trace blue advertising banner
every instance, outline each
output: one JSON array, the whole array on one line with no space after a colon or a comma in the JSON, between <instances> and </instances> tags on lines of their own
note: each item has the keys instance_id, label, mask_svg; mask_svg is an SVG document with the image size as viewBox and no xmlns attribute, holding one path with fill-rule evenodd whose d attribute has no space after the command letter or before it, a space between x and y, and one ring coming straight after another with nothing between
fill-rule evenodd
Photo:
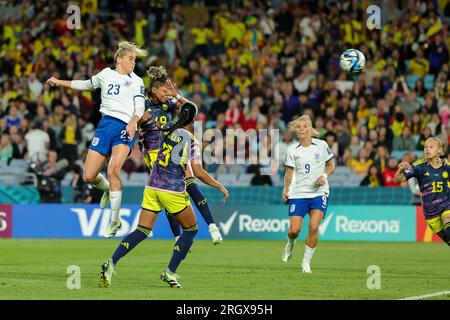
<instances>
[{"instance_id":1,"label":"blue advertising banner","mask_svg":"<svg viewBox=\"0 0 450 320\"><path fill-rule=\"evenodd\" d=\"M329 207L319 229L319 239L324 240L351 241L366 241L407 242L416 240L415 206L348 206L336 205ZM270 239L285 240L289 227L288 206L266 205L264 206L212 206L214 214L224 238L241 239ZM308 229L308 215L304 221L299 239L305 239Z\"/></svg>"},{"instance_id":2,"label":"blue advertising banner","mask_svg":"<svg viewBox=\"0 0 450 320\"><path fill-rule=\"evenodd\" d=\"M41 204L37 205L13 205L14 221L12 231L12 238L102 238L105 231L110 220L111 214L111 209L101 209L96 205L85 205L73 204L69 205L53 204ZM122 205L121 211L122 227L116 236L122 237L134 230L138 223L140 209L140 205ZM161 239L169 239L173 238L164 210L162 211L155 224L150 237ZM199 224L199 230L196 239L209 239L210 237L207 226L201 218L200 214L196 212Z\"/></svg>"},{"instance_id":3,"label":"blue advertising banner","mask_svg":"<svg viewBox=\"0 0 450 320\"><path fill-rule=\"evenodd\" d=\"M319 229L319 239L324 240L349 241L384 241L401 242L416 241L416 214L414 206L353 206L331 205ZM12 229L12 238L101 238L110 220L111 209L100 209L98 205L60 204L38 205L12 205L12 211L14 218ZM220 229L224 239L262 239L285 240L289 228L288 205L212 205L212 211L217 224ZM121 211L123 225L117 236L122 237L134 230L138 222L140 210L140 205L123 205ZM158 218L152 231L151 237L158 239L169 239L173 237L163 210ZM198 239L210 239L208 229L200 214L195 208L199 227ZM299 239L305 239L308 228L308 216L306 215Z\"/></svg>"}]
</instances>

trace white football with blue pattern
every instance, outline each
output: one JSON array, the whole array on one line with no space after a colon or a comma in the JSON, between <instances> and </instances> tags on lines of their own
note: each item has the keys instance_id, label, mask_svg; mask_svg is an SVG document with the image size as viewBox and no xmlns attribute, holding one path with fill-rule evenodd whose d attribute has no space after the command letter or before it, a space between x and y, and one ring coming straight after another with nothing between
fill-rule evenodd
<instances>
[{"instance_id":1,"label":"white football with blue pattern","mask_svg":"<svg viewBox=\"0 0 450 320\"><path fill-rule=\"evenodd\" d=\"M360 51L356 49L348 49L343 52L340 57L340 67L345 71L351 73L358 73L362 71L364 69L366 61L364 54Z\"/></svg>"}]
</instances>

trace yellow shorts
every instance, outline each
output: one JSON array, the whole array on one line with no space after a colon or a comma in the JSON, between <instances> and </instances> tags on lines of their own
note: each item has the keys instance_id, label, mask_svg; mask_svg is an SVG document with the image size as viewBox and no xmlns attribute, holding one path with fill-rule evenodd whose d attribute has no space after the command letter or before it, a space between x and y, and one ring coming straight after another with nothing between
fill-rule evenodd
<instances>
[{"instance_id":1,"label":"yellow shorts","mask_svg":"<svg viewBox=\"0 0 450 320\"><path fill-rule=\"evenodd\" d=\"M176 193L148 188L145 188L143 197L142 206L143 209L155 212L158 212L165 208L167 213L176 214L182 211L187 207L190 206L190 198L187 192L181 193Z\"/></svg>"},{"instance_id":2,"label":"yellow shorts","mask_svg":"<svg viewBox=\"0 0 450 320\"><path fill-rule=\"evenodd\" d=\"M433 233L437 233L443 230L444 227L442 222L445 216L450 215L450 210L446 210L439 216L432 219L426 220L427 225L429 226Z\"/></svg>"},{"instance_id":3,"label":"yellow shorts","mask_svg":"<svg viewBox=\"0 0 450 320\"><path fill-rule=\"evenodd\" d=\"M154 150L147 151L147 152L144 156L144 161L149 169L151 171L155 162L157 158L158 152L160 150L156 149Z\"/></svg>"}]
</instances>

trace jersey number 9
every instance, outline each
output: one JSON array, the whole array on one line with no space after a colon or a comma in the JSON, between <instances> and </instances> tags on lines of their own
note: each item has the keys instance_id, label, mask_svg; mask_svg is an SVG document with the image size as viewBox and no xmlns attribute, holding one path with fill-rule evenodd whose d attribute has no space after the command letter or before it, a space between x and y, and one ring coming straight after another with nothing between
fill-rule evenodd
<instances>
[{"instance_id":1,"label":"jersey number 9","mask_svg":"<svg viewBox=\"0 0 450 320\"><path fill-rule=\"evenodd\" d=\"M310 171L310 164L305 164L305 172L307 175Z\"/></svg>"}]
</instances>

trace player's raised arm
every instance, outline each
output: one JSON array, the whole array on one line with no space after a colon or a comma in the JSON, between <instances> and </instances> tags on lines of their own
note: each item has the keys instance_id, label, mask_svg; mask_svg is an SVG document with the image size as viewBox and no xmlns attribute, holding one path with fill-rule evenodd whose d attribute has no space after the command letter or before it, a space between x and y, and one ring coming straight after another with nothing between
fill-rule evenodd
<instances>
[{"instance_id":1,"label":"player's raised arm","mask_svg":"<svg viewBox=\"0 0 450 320\"><path fill-rule=\"evenodd\" d=\"M399 164L399 168L394 177L394 182L397 183L401 183L406 181L407 179L404 173L404 171L411 167L409 163L407 162L403 162Z\"/></svg>"},{"instance_id":2,"label":"player's raised arm","mask_svg":"<svg viewBox=\"0 0 450 320\"><path fill-rule=\"evenodd\" d=\"M193 159L190 163L194 176L206 184L211 186L217 189L224 194L224 199L223 197L222 202L225 202L229 197L229 193L227 189L220 183L212 177L210 175L207 171L205 171L200 160L196 159Z\"/></svg>"},{"instance_id":3,"label":"player's raised arm","mask_svg":"<svg viewBox=\"0 0 450 320\"><path fill-rule=\"evenodd\" d=\"M52 77L46 81L46 83L53 87L54 86L60 86L69 88L77 90L94 90L95 88L91 80L60 80L55 77Z\"/></svg>"}]
</instances>

